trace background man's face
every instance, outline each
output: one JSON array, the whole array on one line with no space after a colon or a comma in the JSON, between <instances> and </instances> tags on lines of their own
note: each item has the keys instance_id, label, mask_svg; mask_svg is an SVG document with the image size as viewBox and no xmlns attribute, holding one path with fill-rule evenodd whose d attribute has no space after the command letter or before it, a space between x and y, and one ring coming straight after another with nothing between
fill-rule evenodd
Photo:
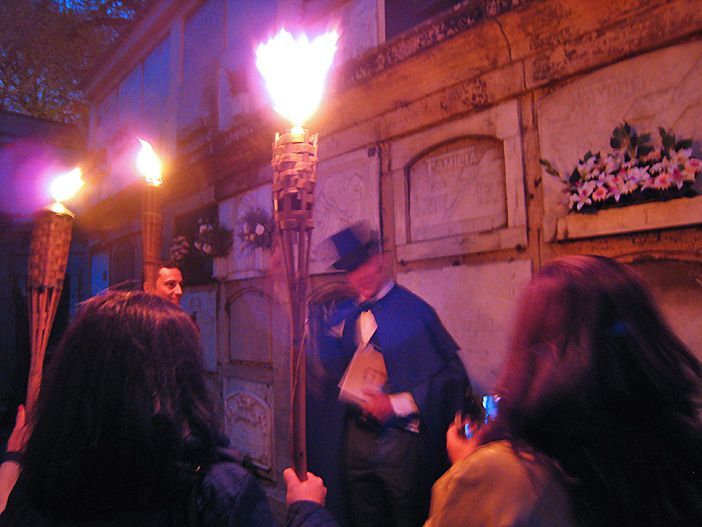
<instances>
[{"instance_id":1,"label":"background man's face","mask_svg":"<svg viewBox=\"0 0 702 527\"><path fill-rule=\"evenodd\" d=\"M347 273L347 281L363 300L367 300L373 298L383 284L384 280L382 257L381 255L375 255L370 258L364 263L354 270Z\"/></svg>"},{"instance_id":2,"label":"background man's face","mask_svg":"<svg viewBox=\"0 0 702 527\"><path fill-rule=\"evenodd\" d=\"M176 268L172 268L160 267L153 293L166 299L179 306L183 291L183 280L181 271Z\"/></svg>"}]
</instances>

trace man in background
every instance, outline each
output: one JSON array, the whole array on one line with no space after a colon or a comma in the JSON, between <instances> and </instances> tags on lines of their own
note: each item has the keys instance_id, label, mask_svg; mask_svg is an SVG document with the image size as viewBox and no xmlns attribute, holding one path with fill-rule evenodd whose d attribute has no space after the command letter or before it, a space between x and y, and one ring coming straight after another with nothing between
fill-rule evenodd
<instances>
[{"instance_id":1,"label":"man in background","mask_svg":"<svg viewBox=\"0 0 702 527\"><path fill-rule=\"evenodd\" d=\"M143 284L144 291L161 297L179 306L183 293L183 278L181 270L172 262L163 262L159 267L157 278L154 284L145 281Z\"/></svg>"}]
</instances>

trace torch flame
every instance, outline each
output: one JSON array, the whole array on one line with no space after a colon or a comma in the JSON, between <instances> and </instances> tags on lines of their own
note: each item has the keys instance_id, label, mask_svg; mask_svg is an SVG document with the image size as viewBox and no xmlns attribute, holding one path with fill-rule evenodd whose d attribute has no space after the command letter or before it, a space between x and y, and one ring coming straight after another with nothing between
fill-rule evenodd
<instances>
[{"instance_id":1,"label":"torch flame","mask_svg":"<svg viewBox=\"0 0 702 527\"><path fill-rule=\"evenodd\" d=\"M140 138L138 139L141 144L141 148L137 156L137 167L139 171L144 177L148 185L160 186L163 181L161 173L162 171L162 163L158 156L155 153L150 143Z\"/></svg>"},{"instance_id":2,"label":"torch flame","mask_svg":"<svg viewBox=\"0 0 702 527\"><path fill-rule=\"evenodd\" d=\"M82 179L82 172L80 168L77 167L67 173L53 179L50 185L50 193L53 199L58 203L65 201L74 196L77 192L85 183Z\"/></svg>"},{"instance_id":3,"label":"torch flame","mask_svg":"<svg viewBox=\"0 0 702 527\"><path fill-rule=\"evenodd\" d=\"M284 28L267 43L258 45L256 52L256 66L263 77L274 104L274 109L299 128L316 110L321 100L325 79L333 59L339 34L335 31L327 32L310 42L304 34L295 39Z\"/></svg>"}]
</instances>

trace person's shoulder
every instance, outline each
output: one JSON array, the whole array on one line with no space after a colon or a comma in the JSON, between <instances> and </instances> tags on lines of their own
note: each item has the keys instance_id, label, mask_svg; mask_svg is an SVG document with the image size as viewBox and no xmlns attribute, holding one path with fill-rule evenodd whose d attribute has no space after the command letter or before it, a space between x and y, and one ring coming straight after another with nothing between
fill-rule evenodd
<instances>
[{"instance_id":1,"label":"person's shoulder","mask_svg":"<svg viewBox=\"0 0 702 527\"><path fill-rule=\"evenodd\" d=\"M503 525L507 526L528 525L533 527L551 525L569 526L574 524L568 497L562 483L555 478L549 469L534 456L515 451L508 441L497 441L477 448L472 454L452 466L436 483L432 492L432 511L428 527L440 525L456 525L470 521L471 525L482 526Z\"/></svg>"},{"instance_id":2,"label":"person's shoulder","mask_svg":"<svg viewBox=\"0 0 702 527\"><path fill-rule=\"evenodd\" d=\"M388 301L399 304L409 309L414 309L422 313L434 313L434 308L418 295L405 287L396 283L388 293L387 296Z\"/></svg>"},{"instance_id":3,"label":"person's shoulder","mask_svg":"<svg viewBox=\"0 0 702 527\"><path fill-rule=\"evenodd\" d=\"M210 466L203 477L198 493L199 508L203 517L202 526L221 525L222 519L236 517L239 525L273 525L272 516L263 490L254 476L238 463L231 461L220 461Z\"/></svg>"},{"instance_id":4,"label":"person's shoulder","mask_svg":"<svg viewBox=\"0 0 702 527\"><path fill-rule=\"evenodd\" d=\"M519 474L523 471L520 459L516 452L508 441L497 441L480 446L468 456L454 465L451 470L459 477L502 479Z\"/></svg>"},{"instance_id":5,"label":"person's shoulder","mask_svg":"<svg viewBox=\"0 0 702 527\"><path fill-rule=\"evenodd\" d=\"M491 503L491 507L498 509L504 525L548 525L550 520L556 519L554 525L572 525L572 518L569 505L569 499L563 482L548 465L538 456L531 453L516 450L509 441L496 441L479 447L471 454L451 467L446 473L447 479L445 485L449 492L457 492L465 496L475 496L477 501ZM497 510L485 510L485 514L498 514Z\"/></svg>"}]
</instances>

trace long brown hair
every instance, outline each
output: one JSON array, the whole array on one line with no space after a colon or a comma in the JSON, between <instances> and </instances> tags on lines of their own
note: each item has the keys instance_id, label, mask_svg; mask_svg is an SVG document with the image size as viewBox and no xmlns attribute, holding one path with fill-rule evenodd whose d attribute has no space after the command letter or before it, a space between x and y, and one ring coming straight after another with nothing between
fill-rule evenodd
<instances>
[{"instance_id":1,"label":"long brown hair","mask_svg":"<svg viewBox=\"0 0 702 527\"><path fill-rule=\"evenodd\" d=\"M110 291L92 298L82 304L63 338L40 396L33 433L28 441L22 478L26 483L29 498L36 509L55 518L93 518L105 514L144 509L168 502L179 488L183 465L209 465L215 459L218 427L200 368L200 348L198 331L185 311L160 298L142 292Z\"/></svg>"},{"instance_id":2,"label":"long brown hair","mask_svg":"<svg viewBox=\"0 0 702 527\"><path fill-rule=\"evenodd\" d=\"M573 256L551 261L530 283L523 294L511 344L511 350L500 385L503 396L498 419L478 436L481 443L509 438L516 447L536 450L558 463L566 475L574 512L583 525L702 525L702 430L698 414L702 376L701 364L667 325L638 276L628 267L605 257Z\"/></svg>"}]
</instances>

